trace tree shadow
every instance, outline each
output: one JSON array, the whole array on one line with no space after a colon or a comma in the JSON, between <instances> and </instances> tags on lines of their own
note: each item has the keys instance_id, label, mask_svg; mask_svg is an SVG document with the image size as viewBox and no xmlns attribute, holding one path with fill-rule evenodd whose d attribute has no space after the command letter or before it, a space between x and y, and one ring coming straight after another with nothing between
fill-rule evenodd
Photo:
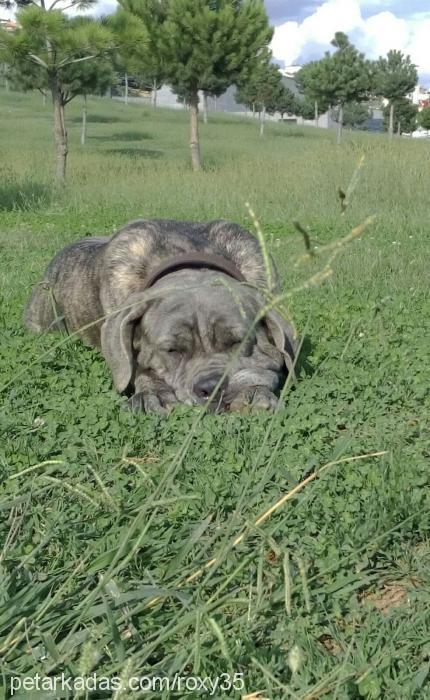
<instances>
[{"instance_id":1,"label":"tree shadow","mask_svg":"<svg viewBox=\"0 0 430 700\"><path fill-rule=\"evenodd\" d=\"M258 119L253 119L250 117L246 117L244 113L238 115L234 117L225 116L226 113L213 111L208 111L208 125L211 121L218 125L250 125L250 126L258 124Z\"/></svg>"},{"instance_id":2,"label":"tree shadow","mask_svg":"<svg viewBox=\"0 0 430 700\"><path fill-rule=\"evenodd\" d=\"M289 126L285 124L285 132L279 131L273 132L273 136L277 137L288 138L304 138L306 134L302 131L297 131L289 130ZM314 136L314 134L311 135Z\"/></svg>"},{"instance_id":3,"label":"tree shadow","mask_svg":"<svg viewBox=\"0 0 430 700\"><path fill-rule=\"evenodd\" d=\"M102 151L103 153L111 155L117 155L124 156L128 157L132 159L142 158L155 159L159 158L163 155L163 151L154 149L149 149L138 147L131 147L108 149Z\"/></svg>"},{"instance_id":4,"label":"tree shadow","mask_svg":"<svg viewBox=\"0 0 430 700\"><path fill-rule=\"evenodd\" d=\"M30 181L19 182L13 179L5 179L0 184L0 211L30 211L35 210L47 205L52 200L52 189L46 185Z\"/></svg>"},{"instance_id":5,"label":"tree shadow","mask_svg":"<svg viewBox=\"0 0 430 700\"><path fill-rule=\"evenodd\" d=\"M110 135L92 135L88 136L89 140L119 141L127 142L147 140L151 140L154 139L154 136L150 134L145 132L131 131L125 132L120 132Z\"/></svg>"},{"instance_id":6,"label":"tree shadow","mask_svg":"<svg viewBox=\"0 0 430 700\"><path fill-rule=\"evenodd\" d=\"M302 344L300 352L296 362L295 370L298 377L302 372L307 376L312 376L315 370L315 368L309 359L312 353L313 348L313 344L309 336L305 334Z\"/></svg>"},{"instance_id":7,"label":"tree shadow","mask_svg":"<svg viewBox=\"0 0 430 700\"><path fill-rule=\"evenodd\" d=\"M87 123L98 123L107 124L123 122L128 120L115 116L109 116L93 114L89 113L87 116ZM76 116L78 117L73 117L67 120L72 123L82 123L82 116Z\"/></svg>"}]
</instances>

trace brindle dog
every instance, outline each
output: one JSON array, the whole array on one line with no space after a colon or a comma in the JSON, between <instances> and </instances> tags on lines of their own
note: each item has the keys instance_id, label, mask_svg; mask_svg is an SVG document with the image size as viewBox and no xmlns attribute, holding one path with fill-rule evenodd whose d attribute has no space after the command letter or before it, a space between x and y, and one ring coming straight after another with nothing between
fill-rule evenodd
<instances>
[{"instance_id":1,"label":"brindle dog","mask_svg":"<svg viewBox=\"0 0 430 700\"><path fill-rule=\"evenodd\" d=\"M140 220L128 224L111 238L87 238L68 246L54 257L47 269L42 283L36 286L27 305L25 316L25 324L34 331L55 330L65 326L69 332L78 331L83 340L101 350L112 373L115 386L120 393L129 392L128 406L133 410L165 412L177 403L200 404L212 399L211 406L220 409L240 410L246 407L272 409L277 405L276 391L292 367L297 344L292 327L274 309L262 315L267 299L260 291L268 288L262 251L256 239L236 224L221 220L208 223L181 222L168 220ZM274 266L272 272L276 290L277 279Z\"/></svg>"}]
</instances>

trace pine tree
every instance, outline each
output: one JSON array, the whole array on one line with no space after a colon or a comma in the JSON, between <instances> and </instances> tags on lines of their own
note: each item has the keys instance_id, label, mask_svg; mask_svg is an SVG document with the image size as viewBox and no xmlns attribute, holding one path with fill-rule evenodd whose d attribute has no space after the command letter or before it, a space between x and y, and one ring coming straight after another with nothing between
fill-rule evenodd
<instances>
[{"instance_id":1,"label":"pine tree","mask_svg":"<svg viewBox=\"0 0 430 700\"><path fill-rule=\"evenodd\" d=\"M114 79L114 73L111 53L107 54L98 55L97 60L86 60L73 62L63 69L63 82L64 90L67 90L69 101L78 95L83 96L81 138L81 146L85 145L86 139L87 111L87 97L90 95L103 95L110 86L112 86ZM88 24L94 23L93 19L86 17L77 17L71 20L71 29L76 31Z\"/></svg>"},{"instance_id":2,"label":"pine tree","mask_svg":"<svg viewBox=\"0 0 430 700\"><path fill-rule=\"evenodd\" d=\"M264 131L266 112L273 112L277 111L276 103L280 100L282 87L281 75L277 66L267 61L261 61L255 68L252 73L246 75L244 81L239 81L239 89L237 95L238 99L243 101L244 104L251 105L260 113L260 136L264 136Z\"/></svg>"},{"instance_id":3,"label":"pine tree","mask_svg":"<svg viewBox=\"0 0 430 700\"><path fill-rule=\"evenodd\" d=\"M119 4L123 11L140 20L145 30L146 36L142 37L142 41L132 44L129 40L126 52L130 60L135 66L135 71L151 89L153 107L156 108L157 91L165 81L164 60L160 47L160 36L166 15L168 0L118 0ZM122 36L126 41L130 37Z\"/></svg>"},{"instance_id":4,"label":"pine tree","mask_svg":"<svg viewBox=\"0 0 430 700\"><path fill-rule=\"evenodd\" d=\"M319 115L318 110L318 101L306 97L303 99L297 99L297 109L296 114L304 119L308 121L315 120L315 124L317 127Z\"/></svg>"},{"instance_id":5,"label":"pine tree","mask_svg":"<svg viewBox=\"0 0 430 700\"><path fill-rule=\"evenodd\" d=\"M330 105L322 89L321 61L312 61L302 67L295 77L296 83L303 97L298 103L298 114L307 120L315 119L315 126L318 126L319 115L327 111Z\"/></svg>"},{"instance_id":6,"label":"pine tree","mask_svg":"<svg viewBox=\"0 0 430 700\"><path fill-rule=\"evenodd\" d=\"M68 148L67 132L65 122L65 107L80 91L77 71L73 72L73 68L82 62L92 61L104 54L111 42L110 32L97 21L87 19L81 21L67 17L61 10L48 9L31 4L18 11L17 16L19 28L13 32L0 31L0 50L4 61L9 65L15 76L21 76L24 87L50 91L52 97L53 109L54 133L56 149L56 177L59 184L65 183Z\"/></svg>"},{"instance_id":7,"label":"pine tree","mask_svg":"<svg viewBox=\"0 0 430 700\"><path fill-rule=\"evenodd\" d=\"M149 33L141 18L119 7L117 12L107 18L106 24L113 33L115 40L115 49L112 54L113 67L120 76L125 88L125 103L128 104L129 82L130 75L141 84L146 83L144 77L145 71L148 67L148 57L150 53L150 40ZM150 77L151 89L153 81Z\"/></svg>"},{"instance_id":8,"label":"pine tree","mask_svg":"<svg viewBox=\"0 0 430 700\"><path fill-rule=\"evenodd\" d=\"M389 122L388 129L389 137L392 138L394 130L394 118L396 102L398 102L414 89L417 83L418 77L416 67L411 61L410 56L404 56L402 52L397 50L390 50L386 57L380 57L376 63L375 68L375 92L389 101Z\"/></svg>"},{"instance_id":9,"label":"pine tree","mask_svg":"<svg viewBox=\"0 0 430 700\"><path fill-rule=\"evenodd\" d=\"M426 130L430 130L430 107L424 107L418 114L418 121L421 127Z\"/></svg>"},{"instance_id":10,"label":"pine tree","mask_svg":"<svg viewBox=\"0 0 430 700\"><path fill-rule=\"evenodd\" d=\"M272 98L268 100L266 107L269 114L279 113L282 120L285 114L297 114L298 107L296 98L293 92L281 82L278 88L274 92Z\"/></svg>"},{"instance_id":11,"label":"pine tree","mask_svg":"<svg viewBox=\"0 0 430 700\"><path fill-rule=\"evenodd\" d=\"M369 110L369 106L367 103L355 102L349 102L344 104L343 115L343 126L351 129L354 128L363 128L365 124L368 120L370 115ZM338 121L340 116L338 110L334 110L334 116L335 121Z\"/></svg>"},{"instance_id":12,"label":"pine tree","mask_svg":"<svg viewBox=\"0 0 430 700\"><path fill-rule=\"evenodd\" d=\"M238 83L243 75L250 75L258 64L269 52L268 47L272 34L262 0L170 0L160 34L158 46L164 61L164 69L167 81L175 92L183 96L188 104L190 113L190 151L193 170L199 170L201 166L198 120L199 90L215 94L223 93L231 84Z\"/></svg>"},{"instance_id":13,"label":"pine tree","mask_svg":"<svg viewBox=\"0 0 430 700\"><path fill-rule=\"evenodd\" d=\"M404 132L408 133L414 131L417 123L418 107L405 97L402 97L395 100L384 107L383 112L383 130L389 132L391 127L394 132L400 133ZM392 105L394 108L392 111Z\"/></svg>"},{"instance_id":14,"label":"pine tree","mask_svg":"<svg viewBox=\"0 0 430 700\"><path fill-rule=\"evenodd\" d=\"M305 93L316 100L320 99L325 103L338 110L339 118L338 122L337 143L341 141L344 108L346 103L363 101L368 97L371 86L371 63L365 59L364 55L358 51L343 32L337 32L332 42L336 50L333 54L326 52L323 58L310 64L310 68L304 67L297 78L302 83Z\"/></svg>"}]
</instances>

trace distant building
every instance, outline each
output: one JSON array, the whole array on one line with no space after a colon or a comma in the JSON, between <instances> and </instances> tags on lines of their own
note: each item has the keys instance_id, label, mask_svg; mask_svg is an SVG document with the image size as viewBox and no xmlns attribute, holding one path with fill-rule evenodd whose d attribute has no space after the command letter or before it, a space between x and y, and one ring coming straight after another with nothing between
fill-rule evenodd
<instances>
[{"instance_id":1,"label":"distant building","mask_svg":"<svg viewBox=\"0 0 430 700\"><path fill-rule=\"evenodd\" d=\"M280 72L284 77L289 78L295 78L296 74L301 70L302 66L296 65L291 65L293 66L283 67L285 68L280 68Z\"/></svg>"},{"instance_id":2,"label":"distant building","mask_svg":"<svg viewBox=\"0 0 430 700\"><path fill-rule=\"evenodd\" d=\"M324 113L319 115L317 124L315 119L307 120L302 117L294 115L289 116L285 121L295 122L299 125L311 126L321 128L331 128L336 126L336 122L332 119L330 111ZM297 73L301 70L302 66L298 65L292 65L280 69L283 84L295 95L300 95L300 91L296 81Z\"/></svg>"},{"instance_id":3,"label":"distant building","mask_svg":"<svg viewBox=\"0 0 430 700\"><path fill-rule=\"evenodd\" d=\"M233 85L227 89L227 91L220 96L215 98L208 97L208 109L211 111L216 111L239 114L246 115L249 110L243 105L237 102L235 98L237 87ZM201 105L203 98L201 94Z\"/></svg>"},{"instance_id":4,"label":"distant building","mask_svg":"<svg viewBox=\"0 0 430 700\"><path fill-rule=\"evenodd\" d=\"M13 31L18 28L18 24L15 20L9 19L4 19L0 18L0 27L6 30L7 31Z\"/></svg>"},{"instance_id":5,"label":"distant building","mask_svg":"<svg viewBox=\"0 0 430 700\"><path fill-rule=\"evenodd\" d=\"M235 96L237 89L233 84L220 97L207 97L207 105L210 112L220 112L252 117L252 110L237 102ZM284 115L283 121L296 124L323 128L333 128L338 125L333 118L330 110L319 115L317 124L314 119L306 120L294 114ZM166 84L157 91L157 105L177 109L183 109L187 107ZM283 84L296 95L301 94L296 82L296 76L302 66L294 65L279 69ZM381 110L371 109L372 115L369 120L366 128L372 131L379 131L382 127L382 115ZM138 97L129 96L129 100L151 104L151 96L141 93ZM281 121L281 115L277 113L273 115L266 114L267 121ZM203 106L203 94L200 92L200 110Z\"/></svg>"},{"instance_id":6,"label":"distant building","mask_svg":"<svg viewBox=\"0 0 430 700\"><path fill-rule=\"evenodd\" d=\"M430 91L426 88L422 86L417 85L412 93L410 93L407 97L411 100L413 104L417 105L419 110L420 110L430 105Z\"/></svg>"}]
</instances>

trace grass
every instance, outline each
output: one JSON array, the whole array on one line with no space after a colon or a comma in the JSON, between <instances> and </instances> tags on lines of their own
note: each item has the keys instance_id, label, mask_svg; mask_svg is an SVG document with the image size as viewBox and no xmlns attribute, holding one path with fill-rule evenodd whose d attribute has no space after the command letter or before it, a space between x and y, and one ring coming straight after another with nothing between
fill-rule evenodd
<instances>
[{"instance_id":1,"label":"grass","mask_svg":"<svg viewBox=\"0 0 430 700\"><path fill-rule=\"evenodd\" d=\"M427 218L430 163L428 144L353 133L336 149L332 133L269 123L265 139L259 139L257 123L215 114L201 130L205 172L193 174L188 164L186 114L90 99L87 147L79 147L79 104L72 104L67 114L70 139L69 182L63 194L52 186L51 113L38 97L2 92L0 98L2 124L0 202L0 488L0 660L4 697L10 697L10 677L54 674L112 676L197 676L222 682L212 697L307 698L429 698L429 510L428 271L429 239ZM252 228L246 200L256 213L287 290L301 283L325 264L326 257L294 266L304 247L293 220L307 228L320 250L375 213L376 223L341 252L329 281L293 296L289 303L298 328L306 331L297 387L289 393L285 408L275 414L200 416L191 408L178 408L168 419L124 413L104 362L95 351L57 336L31 336L21 325L24 301L53 253L68 242L87 235L109 234L133 218L167 217L189 219L229 218ZM13 697L127 697L119 691L50 694L47 690L16 693ZM344 217L337 188L346 189L362 155L365 163ZM153 697L202 697L202 691L159 690ZM224 674L243 674L244 690L229 689ZM291 494L268 518L257 519L287 494Z\"/></svg>"}]
</instances>

